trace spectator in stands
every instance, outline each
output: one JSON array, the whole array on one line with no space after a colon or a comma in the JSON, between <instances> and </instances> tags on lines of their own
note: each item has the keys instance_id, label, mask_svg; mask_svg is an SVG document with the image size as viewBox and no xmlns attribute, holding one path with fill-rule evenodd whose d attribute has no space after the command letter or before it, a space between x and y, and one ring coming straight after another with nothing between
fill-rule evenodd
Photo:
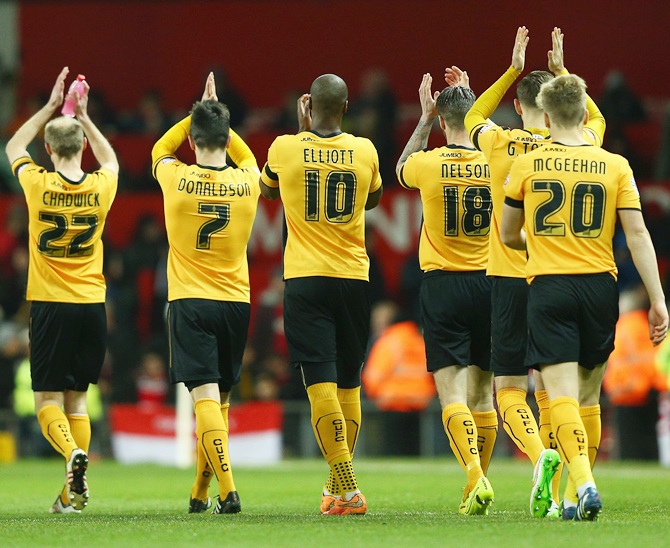
<instances>
[{"instance_id":1,"label":"spectator in stands","mask_svg":"<svg viewBox=\"0 0 670 548\"><path fill-rule=\"evenodd\" d=\"M670 180L670 104L666 108L663 118L661 133L661 138L658 151L654 177L656 180L665 181Z\"/></svg>"},{"instance_id":2,"label":"spectator in stands","mask_svg":"<svg viewBox=\"0 0 670 548\"><path fill-rule=\"evenodd\" d=\"M154 335L163 333L165 328L164 316L165 308L166 288L164 283L167 242L163 226L154 215L146 214L139 219L133 240L125 252L125 267L130 278L136 281L137 297L137 311L136 322L141 341L148 342Z\"/></svg>"},{"instance_id":3,"label":"spectator in stands","mask_svg":"<svg viewBox=\"0 0 670 548\"><path fill-rule=\"evenodd\" d=\"M112 135L119 131L119 121L115 109L110 106L105 96L100 90L92 89L89 93L89 103L88 107L91 119L95 122L98 127L107 134Z\"/></svg>"},{"instance_id":4,"label":"spectator in stands","mask_svg":"<svg viewBox=\"0 0 670 548\"><path fill-rule=\"evenodd\" d=\"M630 89L623 73L617 70L614 70L609 72L605 79L603 92L598 102L601 111L607 122L607 127L608 135L617 134L624 131L626 125L632 123L642 122L646 120L646 112L643 104L639 97Z\"/></svg>"},{"instance_id":5,"label":"spectator in stands","mask_svg":"<svg viewBox=\"0 0 670 548\"><path fill-rule=\"evenodd\" d=\"M641 163L626 133L626 128L629 124L642 122L646 121L646 113L643 103L635 93L630 89L623 73L617 70L609 71L605 79L603 92L598 102L601 111L607 122L607 130L603 146L607 150L621 155L628 159L634 172L639 177L644 177L650 175L648 167Z\"/></svg>"},{"instance_id":6,"label":"spectator in stands","mask_svg":"<svg viewBox=\"0 0 670 548\"><path fill-rule=\"evenodd\" d=\"M656 424L658 413L658 393L667 390L667 381L654 364L657 350L649 339L649 327L647 319L648 299L644 286L640 284L621 293L620 300L621 315L617 323L614 351L610 355L603 383L604 389L614 407L615 419L620 459L653 460L658 459L658 448L656 434Z\"/></svg>"},{"instance_id":7,"label":"spectator in stands","mask_svg":"<svg viewBox=\"0 0 670 548\"><path fill-rule=\"evenodd\" d=\"M0 230L0 313L9 320L16 319L19 323L27 325L27 318L28 306L24 300L27 280L28 260L28 251L27 247L28 237L28 219L25 205L17 202L8 208L4 225Z\"/></svg>"},{"instance_id":8,"label":"spectator in stands","mask_svg":"<svg viewBox=\"0 0 670 548\"><path fill-rule=\"evenodd\" d=\"M137 133L152 136L160 136L171 127L172 123L171 118L165 110L163 104L163 98L161 92L157 90L148 90L142 95L136 108L122 123L122 130L131 133Z\"/></svg>"},{"instance_id":9,"label":"spectator in stands","mask_svg":"<svg viewBox=\"0 0 670 548\"><path fill-rule=\"evenodd\" d=\"M358 98L350 103L349 112L349 120L352 127L351 132L360 136L369 138L377 148L379 159L379 168L384 186L391 185L396 181L395 170L395 159L396 98L389 85L387 73L379 68L373 68L366 71L362 76Z\"/></svg>"},{"instance_id":10,"label":"spectator in stands","mask_svg":"<svg viewBox=\"0 0 670 548\"><path fill-rule=\"evenodd\" d=\"M420 448L420 413L425 409L436 394L432 375L427 372L425 348L423 338L416 323L403 317L398 307L389 300L377 304L372 311L372 324L378 330L381 326L378 320L382 317L390 322L372 346L362 374L363 387L367 396L383 412L383 425L385 448L384 455L418 455Z\"/></svg>"},{"instance_id":11,"label":"spectator in stands","mask_svg":"<svg viewBox=\"0 0 670 548\"><path fill-rule=\"evenodd\" d=\"M135 381L137 402L140 406L147 407L155 407L165 404L169 390L169 384L164 356L158 352L150 349L144 352L141 357L139 366L135 375Z\"/></svg>"},{"instance_id":12,"label":"spectator in stands","mask_svg":"<svg viewBox=\"0 0 670 548\"><path fill-rule=\"evenodd\" d=\"M294 133L298 130L296 118L296 105L301 93L296 90L291 90L284 95L284 100L282 105L271 125L272 129L273 129L280 133Z\"/></svg>"},{"instance_id":13,"label":"spectator in stands","mask_svg":"<svg viewBox=\"0 0 670 548\"><path fill-rule=\"evenodd\" d=\"M245 123L248 113L248 107L245 100L241 94L234 86L225 70L221 68L214 68L212 71L215 77L219 101L227 106L230 112L230 126L234 128L239 132L243 132ZM295 119L295 107L293 114Z\"/></svg>"}]
</instances>

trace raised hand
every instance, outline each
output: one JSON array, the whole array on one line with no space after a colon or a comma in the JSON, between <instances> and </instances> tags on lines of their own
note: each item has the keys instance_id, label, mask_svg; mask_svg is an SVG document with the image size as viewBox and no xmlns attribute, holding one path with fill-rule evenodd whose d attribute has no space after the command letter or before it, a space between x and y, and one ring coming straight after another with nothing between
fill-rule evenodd
<instances>
[{"instance_id":1,"label":"raised hand","mask_svg":"<svg viewBox=\"0 0 670 548\"><path fill-rule=\"evenodd\" d=\"M523 71L525 64L525 57L527 45L529 40L527 27L523 26L518 28L515 40L511 66L520 72Z\"/></svg>"},{"instance_id":2,"label":"raised hand","mask_svg":"<svg viewBox=\"0 0 670 548\"><path fill-rule=\"evenodd\" d=\"M422 118L426 120L433 120L437 115L437 110L436 103L439 92L432 93L432 77L429 73L423 74L423 78L419 88L419 95L422 111Z\"/></svg>"},{"instance_id":3,"label":"raised hand","mask_svg":"<svg viewBox=\"0 0 670 548\"><path fill-rule=\"evenodd\" d=\"M470 88L469 81L469 77L466 71L463 71L456 66L455 66L445 68L445 82L451 87L458 86L466 88Z\"/></svg>"},{"instance_id":4,"label":"raised hand","mask_svg":"<svg viewBox=\"0 0 670 548\"><path fill-rule=\"evenodd\" d=\"M204 91L203 93L202 100L203 101L209 100L218 101L218 97L216 91L215 79L213 72L210 72L207 78Z\"/></svg>"},{"instance_id":5,"label":"raised hand","mask_svg":"<svg viewBox=\"0 0 670 548\"><path fill-rule=\"evenodd\" d=\"M297 100L297 114L299 129L299 131L311 130L312 119L311 114L310 101L311 97L310 94L304 94Z\"/></svg>"},{"instance_id":6,"label":"raised hand","mask_svg":"<svg viewBox=\"0 0 670 548\"><path fill-rule=\"evenodd\" d=\"M553 30L551 35L552 39L552 49L548 53L548 70L558 77L565 69L564 62L564 55L563 42L564 36L560 28L556 27Z\"/></svg>"},{"instance_id":7,"label":"raised hand","mask_svg":"<svg viewBox=\"0 0 670 548\"><path fill-rule=\"evenodd\" d=\"M64 94L65 80L69 72L69 67L64 67L59 74L53 87L51 93L48 103L48 106L56 110L63 102L64 98Z\"/></svg>"}]
</instances>

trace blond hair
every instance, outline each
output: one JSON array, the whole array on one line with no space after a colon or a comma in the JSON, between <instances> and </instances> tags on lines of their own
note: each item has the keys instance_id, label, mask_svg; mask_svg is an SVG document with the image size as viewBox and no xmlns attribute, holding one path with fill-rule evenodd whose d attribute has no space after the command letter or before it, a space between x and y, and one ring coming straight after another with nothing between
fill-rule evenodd
<instances>
[{"instance_id":1,"label":"blond hair","mask_svg":"<svg viewBox=\"0 0 670 548\"><path fill-rule=\"evenodd\" d=\"M583 79L573 74L559 76L548 82L543 84L538 95L538 105L549 117L552 124L562 128L567 128L576 126L583 121L586 108L586 85Z\"/></svg>"},{"instance_id":2,"label":"blond hair","mask_svg":"<svg viewBox=\"0 0 670 548\"><path fill-rule=\"evenodd\" d=\"M80 122L73 118L62 116L49 121L45 128L45 141L51 148L54 154L64 159L70 159L83 149L84 131Z\"/></svg>"}]
</instances>

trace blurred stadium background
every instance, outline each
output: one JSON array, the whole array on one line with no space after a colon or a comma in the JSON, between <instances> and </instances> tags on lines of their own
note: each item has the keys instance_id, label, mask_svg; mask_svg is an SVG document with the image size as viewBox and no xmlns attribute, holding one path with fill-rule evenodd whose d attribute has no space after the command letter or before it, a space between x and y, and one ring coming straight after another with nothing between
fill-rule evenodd
<instances>
[{"instance_id":1,"label":"blurred stadium background","mask_svg":"<svg viewBox=\"0 0 670 548\"><path fill-rule=\"evenodd\" d=\"M368 247L372 258L373 334L378 337L397 315L414 320L420 275L416 254L421 212L419 196L400 189L393 174L394 165L419 116L417 93L422 73L429 71L440 88L444 66L456 65L468 71L475 94L484 91L509 65L514 34L520 24L531 29L526 69L544 69L553 26L564 30L566 67L584 78L608 121L605 148L625 155L634 167L663 277L667 279L670 262L670 88L667 42L670 13L664 0L650 0L638 8L622 0L523 5L480 1L319 0L60 2L6 0L0 3L0 124L3 143L45 101L61 66L70 66L70 77L82 72L91 86L90 112L116 149L121 163L120 191L108 219L105 236L110 348L99 391L91 393L95 452L129 462L147 458L146 442L165 443L165 462L174 462L174 389L166 381L167 348L164 323L166 246L160 192L150 173L150 150L157 137L184 114L201 95L206 73L215 71L220 100L230 105L233 127L245 138L262 166L269 145L276 135L295 131L295 100L320 73L335 72L350 84L350 110L345 129L371 138L379 149L385 189L381 207L368 214ZM306 399L300 380L288 366L281 322L281 208L262 199L249 249L253 313L242 383L236 392L231 451L235 463L263 455L270 461L286 455L316 455ZM24 199L2 153L0 169L0 459L51 454L32 415L27 359L27 307L22 303L27 264ZM659 459L670 462L670 402L667 395L670 352L654 353L640 343L629 354L644 357L643 365L625 356L603 399L604 429L602 457ZM449 453L437 403L405 401L383 410L366 400L366 423L357 455ZM621 237L616 242L622 295L636 296L639 283ZM509 93L494 118L501 125L518 125ZM30 152L40 163L51 166L39 141ZM497 451L509 454L514 452L501 429ZM438 130L432 132L431 147L442 143ZM85 166L95 165L89 153Z\"/></svg>"}]
</instances>

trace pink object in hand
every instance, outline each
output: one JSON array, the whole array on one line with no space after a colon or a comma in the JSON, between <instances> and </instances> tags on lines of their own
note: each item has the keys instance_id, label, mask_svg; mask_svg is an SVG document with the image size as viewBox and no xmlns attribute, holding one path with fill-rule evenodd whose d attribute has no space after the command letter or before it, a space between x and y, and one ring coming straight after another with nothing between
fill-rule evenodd
<instances>
[{"instance_id":1,"label":"pink object in hand","mask_svg":"<svg viewBox=\"0 0 670 548\"><path fill-rule=\"evenodd\" d=\"M84 95L85 91L84 81L86 76L79 74L76 79L72 82L65 98L61 112L64 116L75 117L74 107L76 99L75 94L75 90L79 95L80 97Z\"/></svg>"}]
</instances>

